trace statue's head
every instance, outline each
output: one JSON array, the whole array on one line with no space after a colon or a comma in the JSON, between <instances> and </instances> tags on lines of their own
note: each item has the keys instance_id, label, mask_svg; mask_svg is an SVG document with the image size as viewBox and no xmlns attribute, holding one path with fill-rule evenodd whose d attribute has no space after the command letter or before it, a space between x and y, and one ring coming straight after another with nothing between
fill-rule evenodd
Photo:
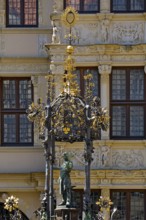
<instances>
[{"instance_id":1,"label":"statue's head","mask_svg":"<svg viewBox=\"0 0 146 220\"><path fill-rule=\"evenodd\" d=\"M68 154L66 151L64 154L63 152L63 156L64 160L68 160L69 159Z\"/></svg>"}]
</instances>

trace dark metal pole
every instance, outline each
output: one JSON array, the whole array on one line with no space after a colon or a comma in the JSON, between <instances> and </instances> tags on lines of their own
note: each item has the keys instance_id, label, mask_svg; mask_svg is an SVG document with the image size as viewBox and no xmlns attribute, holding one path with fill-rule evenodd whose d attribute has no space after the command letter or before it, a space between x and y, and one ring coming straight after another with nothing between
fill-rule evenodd
<instances>
[{"instance_id":1,"label":"dark metal pole","mask_svg":"<svg viewBox=\"0 0 146 220\"><path fill-rule=\"evenodd\" d=\"M50 199L50 220L54 215L55 202L54 193L54 178L53 171L55 159L55 139L53 134L51 135L51 139L50 154L50 189L49 193Z\"/></svg>"},{"instance_id":2,"label":"dark metal pole","mask_svg":"<svg viewBox=\"0 0 146 220\"><path fill-rule=\"evenodd\" d=\"M44 147L46 164L45 171L45 190L44 188L45 194L44 198L45 206L46 216L47 220L50 220L50 202L49 197L50 181L50 148L52 144L51 135L50 133L51 129L51 119L50 115L51 113L50 109L51 109L49 105L48 104L45 108L46 112L45 127L45 134Z\"/></svg>"},{"instance_id":3,"label":"dark metal pole","mask_svg":"<svg viewBox=\"0 0 146 220\"><path fill-rule=\"evenodd\" d=\"M85 180L84 197L84 202L83 200L84 206L84 210L85 220L91 219L91 202L90 195L91 197L90 182L90 170L92 158L92 154L93 144L91 138L90 120L90 108L87 104L85 111L86 117L86 124L87 128L86 129L85 146L84 159L85 157Z\"/></svg>"}]
</instances>

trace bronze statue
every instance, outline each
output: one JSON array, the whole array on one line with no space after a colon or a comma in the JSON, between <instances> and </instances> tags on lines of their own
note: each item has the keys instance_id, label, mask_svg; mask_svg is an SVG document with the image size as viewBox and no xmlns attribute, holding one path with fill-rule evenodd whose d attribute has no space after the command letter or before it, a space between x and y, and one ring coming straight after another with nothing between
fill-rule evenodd
<instances>
[{"instance_id":1,"label":"bronze statue","mask_svg":"<svg viewBox=\"0 0 146 220\"><path fill-rule=\"evenodd\" d=\"M71 184L70 173L73 167L73 165L72 161L70 161L67 153L64 153L63 156L64 161L61 167L60 174L60 192L62 196L62 202L58 205L62 206L60 205L65 205L67 207L71 207L72 203L71 205L71 191L72 189Z\"/></svg>"}]
</instances>

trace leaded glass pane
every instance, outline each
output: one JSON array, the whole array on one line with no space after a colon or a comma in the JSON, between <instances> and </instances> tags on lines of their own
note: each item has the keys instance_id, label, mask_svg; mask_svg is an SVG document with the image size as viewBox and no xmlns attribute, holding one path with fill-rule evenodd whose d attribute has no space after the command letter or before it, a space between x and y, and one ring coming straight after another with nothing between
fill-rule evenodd
<instances>
[{"instance_id":1,"label":"leaded glass pane","mask_svg":"<svg viewBox=\"0 0 146 220\"><path fill-rule=\"evenodd\" d=\"M130 10L133 11L143 11L144 9L144 0L131 0L130 6Z\"/></svg>"},{"instance_id":2,"label":"leaded glass pane","mask_svg":"<svg viewBox=\"0 0 146 220\"><path fill-rule=\"evenodd\" d=\"M37 10L36 6L37 4L36 0L24 0L24 6L25 4L24 11L24 24L27 25L36 25L37 21L37 17L36 16L37 13L36 8Z\"/></svg>"},{"instance_id":3,"label":"leaded glass pane","mask_svg":"<svg viewBox=\"0 0 146 220\"><path fill-rule=\"evenodd\" d=\"M112 109L112 135L115 136L125 136L126 134L126 110L125 106L113 106Z\"/></svg>"},{"instance_id":4,"label":"leaded glass pane","mask_svg":"<svg viewBox=\"0 0 146 220\"><path fill-rule=\"evenodd\" d=\"M130 211L131 209L130 215L130 219L133 219L144 220L144 193L142 192L131 192Z\"/></svg>"},{"instance_id":5,"label":"leaded glass pane","mask_svg":"<svg viewBox=\"0 0 146 220\"><path fill-rule=\"evenodd\" d=\"M29 121L28 120L26 114L21 114L20 117L20 132L19 130L20 138L20 143L31 143L32 141L32 123Z\"/></svg>"},{"instance_id":6,"label":"leaded glass pane","mask_svg":"<svg viewBox=\"0 0 146 220\"><path fill-rule=\"evenodd\" d=\"M4 134L4 138L3 136L4 143L15 143L16 141L16 117L15 115L5 114L4 117L4 132L3 130Z\"/></svg>"},{"instance_id":7,"label":"leaded glass pane","mask_svg":"<svg viewBox=\"0 0 146 220\"><path fill-rule=\"evenodd\" d=\"M78 12L80 9L80 0L66 0L66 8L67 6L71 6L74 7Z\"/></svg>"},{"instance_id":8,"label":"leaded glass pane","mask_svg":"<svg viewBox=\"0 0 146 220\"><path fill-rule=\"evenodd\" d=\"M84 0L84 11L98 11L98 0Z\"/></svg>"},{"instance_id":9,"label":"leaded glass pane","mask_svg":"<svg viewBox=\"0 0 146 220\"><path fill-rule=\"evenodd\" d=\"M3 108L6 109L11 109L9 108L13 109L16 108L16 87L15 80L4 80L3 83Z\"/></svg>"},{"instance_id":10,"label":"leaded glass pane","mask_svg":"<svg viewBox=\"0 0 146 220\"><path fill-rule=\"evenodd\" d=\"M113 0L113 5L112 3L113 8L112 9L116 11L126 11L127 7L126 3L128 2L125 0Z\"/></svg>"},{"instance_id":11,"label":"leaded glass pane","mask_svg":"<svg viewBox=\"0 0 146 220\"><path fill-rule=\"evenodd\" d=\"M143 100L144 98L144 71L140 69L132 69L134 70L130 70L130 100Z\"/></svg>"},{"instance_id":12,"label":"leaded glass pane","mask_svg":"<svg viewBox=\"0 0 146 220\"><path fill-rule=\"evenodd\" d=\"M126 217L127 206L126 205L126 192L112 192L112 201L115 207L117 207L118 213L119 214L113 215L113 219L112 217L113 220L118 220L116 219L121 220L127 220Z\"/></svg>"},{"instance_id":13,"label":"leaded glass pane","mask_svg":"<svg viewBox=\"0 0 146 220\"><path fill-rule=\"evenodd\" d=\"M131 106L130 109L130 136L144 136L144 110L143 106Z\"/></svg>"},{"instance_id":14,"label":"leaded glass pane","mask_svg":"<svg viewBox=\"0 0 146 220\"><path fill-rule=\"evenodd\" d=\"M9 1L8 5L9 9L9 25L20 25L21 23L21 11L20 11L21 9L20 0L9 0L8 3Z\"/></svg>"},{"instance_id":15,"label":"leaded glass pane","mask_svg":"<svg viewBox=\"0 0 146 220\"><path fill-rule=\"evenodd\" d=\"M112 100L125 100L126 98L126 71L124 70L113 70L112 75Z\"/></svg>"},{"instance_id":16,"label":"leaded glass pane","mask_svg":"<svg viewBox=\"0 0 146 220\"><path fill-rule=\"evenodd\" d=\"M97 97L99 96L98 91L98 71L95 69L86 69L84 72L84 76L88 75L86 74L91 74L92 76L92 78L90 82L89 81L90 85L88 86L91 86L91 91L93 96L97 96ZM88 80L84 80L84 91L85 89L84 93L84 97L87 91L86 90L88 82Z\"/></svg>"},{"instance_id":17,"label":"leaded glass pane","mask_svg":"<svg viewBox=\"0 0 146 220\"><path fill-rule=\"evenodd\" d=\"M27 108L28 106L32 101L32 96L31 81L29 80L30 81L26 80L20 80L19 83L19 107L22 108Z\"/></svg>"}]
</instances>

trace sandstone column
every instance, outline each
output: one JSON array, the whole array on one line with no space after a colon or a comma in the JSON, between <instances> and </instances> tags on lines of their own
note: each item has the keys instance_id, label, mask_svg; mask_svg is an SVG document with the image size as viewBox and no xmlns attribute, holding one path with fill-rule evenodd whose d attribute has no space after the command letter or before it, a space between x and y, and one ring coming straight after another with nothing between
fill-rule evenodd
<instances>
[{"instance_id":1,"label":"sandstone column","mask_svg":"<svg viewBox=\"0 0 146 220\"><path fill-rule=\"evenodd\" d=\"M111 65L107 64L102 64L98 66L99 71L101 79L100 88L100 93L101 105L102 107L106 107L109 112L109 75L111 72ZM102 140L106 140L109 139L109 128L108 131L102 131L101 134L101 138Z\"/></svg>"}]
</instances>

